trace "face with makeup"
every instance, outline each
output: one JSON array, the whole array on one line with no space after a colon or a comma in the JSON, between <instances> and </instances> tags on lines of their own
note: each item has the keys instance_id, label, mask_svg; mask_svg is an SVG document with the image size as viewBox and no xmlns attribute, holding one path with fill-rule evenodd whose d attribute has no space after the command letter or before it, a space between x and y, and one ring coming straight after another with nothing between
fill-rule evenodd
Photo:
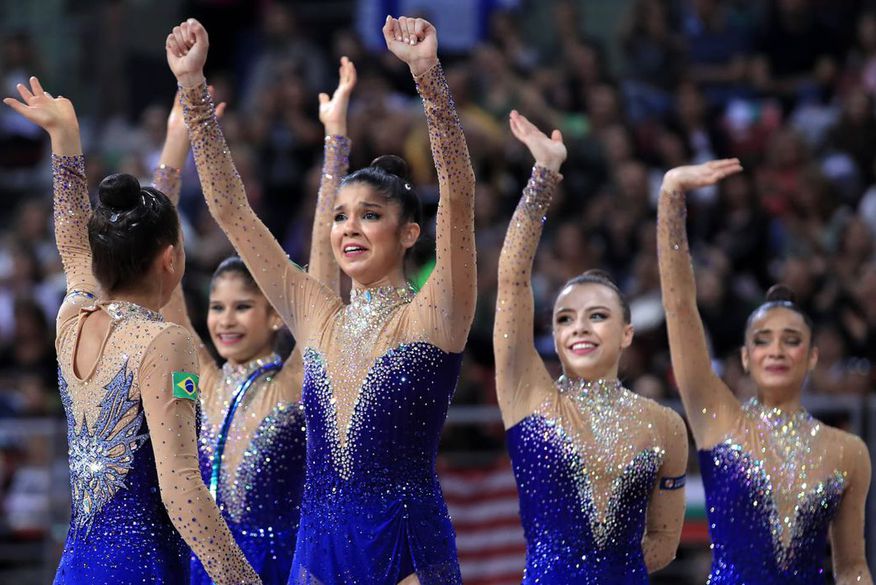
<instances>
[{"instance_id":1,"label":"face with makeup","mask_svg":"<svg viewBox=\"0 0 876 585\"><path fill-rule=\"evenodd\" d=\"M812 331L801 314L796 311L783 307L774 307L756 312L746 333L745 345L742 349L742 362L744 367L751 375L759 390L778 399L799 396L808 372L815 367L818 357L818 349L812 346Z\"/></svg>"},{"instance_id":2,"label":"face with makeup","mask_svg":"<svg viewBox=\"0 0 876 585\"><path fill-rule=\"evenodd\" d=\"M248 282L241 276L232 272L227 272L214 278L210 294L207 323L210 336L220 356L233 365L243 364L255 359L269 355L273 350L276 333L282 324L280 318L257 287Z\"/></svg>"},{"instance_id":3,"label":"face with makeup","mask_svg":"<svg viewBox=\"0 0 876 585\"><path fill-rule=\"evenodd\" d=\"M340 188L335 199L334 219L331 231L332 249L339 266L354 282L360 288L388 285L402 286L405 281L403 272L405 252L413 246L419 236L420 227L417 223L401 221L401 204L376 192L374 188L364 183L353 183Z\"/></svg>"},{"instance_id":4,"label":"face with makeup","mask_svg":"<svg viewBox=\"0 0 876 585\"><path fill-rule=\"evenodd\" d=\"M616 292L607 286L597 283L583 283L567 285L556 298L553 314L553 332L555 348L567 376L589 380L608 378L617 378L619 361L622 351L631 345L633 334L633 326L625 322L624 311Z\"/></svg>"}]
</instances>

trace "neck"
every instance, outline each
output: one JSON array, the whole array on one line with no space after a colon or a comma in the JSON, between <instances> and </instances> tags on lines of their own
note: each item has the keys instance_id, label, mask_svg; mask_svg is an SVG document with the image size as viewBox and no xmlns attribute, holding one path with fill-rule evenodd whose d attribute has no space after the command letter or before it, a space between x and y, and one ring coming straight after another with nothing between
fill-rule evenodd
<instances>
[{"instance_id":1,"label":"neck","mask_svg":"<svg viewBox=\"0 0 876 585\"><path fill-rule=\"evenodd\" d=\"M257 352L256 352L251 356L245 359L239 360L232 358L227 358L226 363L233 367L237 367L244 366L258 359L266 359L275 353L272 346L268 346Z\"/></svg>"},{"instance_id":2,"label":"neck","mask_svg":"<svg viewBox=\"0 0 876 585\"><path fill-rule=\"evenodd\" d=\"M775 408L787 412L794 412L801 407L799 388L796 391L788 389L776 390L768 392L758 389L757 396L758 401L764 406L771 409Z\"/></svg>"},{"instance_id":3,"label":"neck","mask_svg":"<svg viewBox=\"0 0 876 585\"><path fill-rule=\"evenodd\" d=\"M398 269L378 279L369 282L353 280L353 288L361 290L385 287L389 286L397 288L402 288L407 286L408 284L401 269Z\"/></svg>"},{"instance_id":4,"label":"neck","mask_svg":"<svg viewBox=\"0 0 876 585\"><path fill-rule=\"evenodd\" d=\"M572 380L594 381L601 380L616 380L618 377L619 364L614 364L613 366L604 370L596 371L597 370L583 371L573 371L563 366L563 375Z\"/></svg>"},{"instance_id":5,"label":"neck","mask_svg":"<svg viewBox=\"0 0 876 585\"><path fill-rule=\"evenodd\" d=\"M149 291L142 292L126 291L119 291L112 294L110 300L132 303L159 313L162 308L162 302L158 295Z\"/></svg>"}]
</instances>

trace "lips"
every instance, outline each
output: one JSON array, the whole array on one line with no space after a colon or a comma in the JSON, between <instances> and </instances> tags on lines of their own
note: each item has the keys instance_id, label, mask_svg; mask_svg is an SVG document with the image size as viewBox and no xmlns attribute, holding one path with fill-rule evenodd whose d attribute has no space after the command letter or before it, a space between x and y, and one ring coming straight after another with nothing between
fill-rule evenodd
<instances>
[{"instance_id":1,"label":"lips","mask_svg":"<svg viewBox=\"0 0 876 585\"><path fill-rule=\"evenodd\" d=\"M577 356L581 356L588 355L596 350L599 345L591 341L578 341L569 346L570 351Z\"/></svg>"},{"instance_id":2,"label":"lips","mask_svg":"<svg viewBox=\"0 0 876 585\"><path fill-rule=\"evenodd\" d=\"M769 365L764 368L766 372L773 373L778 373L780 374L789 372L790 367L783 365Z\"/></svg>"},{"instance_id":3,"label":"lips","mask_svg":"<svg viewBox=\"0 0 876 585\"><path fill-rule=\"evenodd\" d=\"M216 335L216 336L221 344L224 346L230 346L240 342L243 339L244 335L239 333L220 333Z\"/></svg>"},{"instance_id":4,"label":"lips","mask_svg":"<svg viewBox=\"0 0 876 585\"><path fill-rule=\"evenodd\" d=\"M368 251L368 248L360 244L356 243L349 243L344 245L342 249L345 257L350 258L354 258L363 254Z\"/></svg>"}]
</instances>

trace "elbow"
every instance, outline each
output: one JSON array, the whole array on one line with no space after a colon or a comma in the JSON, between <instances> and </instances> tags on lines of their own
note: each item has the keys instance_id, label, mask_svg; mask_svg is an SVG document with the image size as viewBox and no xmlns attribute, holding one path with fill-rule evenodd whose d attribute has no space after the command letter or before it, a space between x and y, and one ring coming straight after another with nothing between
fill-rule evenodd
<instances>
[{"instance_id":1,"label":"elbow","mask_svg":"<svg viewBox=\"0 0 876 585\"><path fill-rule=\"evenodd\" d=\"M645 544L645 550L651 553L646 555L646 567L649 574L659 571L669 565L676 557L678 545L680 538L680 534L673 536L664 535L660 537L646 537Z\"/></svg>"}]
</instances>

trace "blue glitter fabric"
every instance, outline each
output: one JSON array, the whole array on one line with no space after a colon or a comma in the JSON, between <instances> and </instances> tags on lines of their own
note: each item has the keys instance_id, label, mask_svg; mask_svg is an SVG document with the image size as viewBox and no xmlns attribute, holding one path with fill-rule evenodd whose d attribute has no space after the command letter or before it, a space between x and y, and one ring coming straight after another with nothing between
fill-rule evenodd
<instances>
[{"instance_id":1,"label":"blue glitter fabric","mask_svg":"<svg viewBox=\"0 0 876 585\"><path fill-rule=\"evenodd\" d=\"M111 583L180 583L188 573L189 550L169 519L160 495L152 447L142 410L127 424L122 432L112 437L108 433L118 421L117 417L138 406L127 398L132 380L126 362L107 389L106 398L102 403L99 421L93 434L85 424L79 432L68 426L73 497L72 518L61 561L54 580L54 584ZM59 369L59 383L63 404L69 420L73 420L67 384ZM127 470L123 477L117 474L121 466ZM113 451L120 453L113 458L106 455Z\"/></svg>"},{"instance_id":2,"label":"blue glitter fabric","mask_svg":"<svg viewBox=\"0 0 876 585\"><path fill-rule=\"evenodd\" d=\"M761 463L739 445L726 441L709 450L699 450L699 460L705 489L713 556L709 585L813 585L826 583L825 569L822 565L827 542L828 529L841 500L844 486L843 475L837 473L814 485L800 498L789 548L778 540L776 528L779 523L769 479Z\"/></svg>"},{"instance_id":3,"label":"blue glitter fabric","mask_svg":"<svg viewBox=\"0 0 876 585\"><path fill-rule=\"evenodd\" d=\"M661 449L646 449L639 452L613 484L604 518L600 519L591 496L586 461L582 461L573 442L557 421L534 413L507 430L507 444L519 490L521 519L527 543L527 555L524 584L560 585L569 583L601 585L649 583L642 548L647 506L662 460Z\"/></svg>"},{"instance_id":4,"label":"blue glitter fabric","mask_svg":"<svg viewBox=\"0 0 876 585\"><path fill-rule=\"evenodd\" d=\"M329 380L321 356L312 349L305 353L304 402L307 415L308 473L302 508L301 528L290 583L317 583L394 584L415 572L422 585L459 583L454 534L435 471L435 461L441 428L460 368L462 354L450 354L426 343L400 345L380 357L370 370L350 422L348 441L341 447Z\"/></svg>"},{"instance_id":5,"label":"blue glitter fabric","mask_svg":"<svg viewBox=\"0 0 876 585\"><path fill-rule=\"evenodd\" d=\"M304 399L307 421L307 473L295 559L289 582L298 585L393 585L414 574L422 585L453 585L461 582L453 534L434 468L438 438L459 371L462 353L474 314L476 283L474 239L474 178L463 133L442 68L438 64L415 80L424 105L440 192L436 224L436 264L428 280L417 294L390 286L352 291L349 306L327 287L295 266L252 210L216 118L205 84L183 91L184 112L207 206L239 253L263 292L280 314L305 351ZM322 463L331 451L331 467Z\"/></svg>"},{"instance_id":6,"label":"blue glitter fabric","mask_svg":"<svg viewBox=\"0 0 876 585\"><path fill-rule=\"evenodd\" d=\"M298 403L277 403L250 434L233 426L228 441L245 443L234 447L244 450L235 469L222 468L216 490L216 500L232 534L248 560L265 584L285 584L290 572L300 511L300 502L304 479L305 440L303 407ZM199 464L204 482L210 486L219 425L225 417L220 416L218 421L211 420L204 407L201 412L201 435L199 439ZM223 369L227 385L237 389L250 372L269 361L279 362L279 356L272 356L271 360L255 360L236 371L227 364ZM256 378L246 394L271 393L271 383L289 383L290 379L268 375ZM208 585L212 582L198 559L192 556L192 583ZM253 417L260 408L245 395L235 419ZM229 407L228 401L219 399L226 393L214 387L215 398L209 406L224 405L225 415Z\"/></svg>"}]
</instances>

